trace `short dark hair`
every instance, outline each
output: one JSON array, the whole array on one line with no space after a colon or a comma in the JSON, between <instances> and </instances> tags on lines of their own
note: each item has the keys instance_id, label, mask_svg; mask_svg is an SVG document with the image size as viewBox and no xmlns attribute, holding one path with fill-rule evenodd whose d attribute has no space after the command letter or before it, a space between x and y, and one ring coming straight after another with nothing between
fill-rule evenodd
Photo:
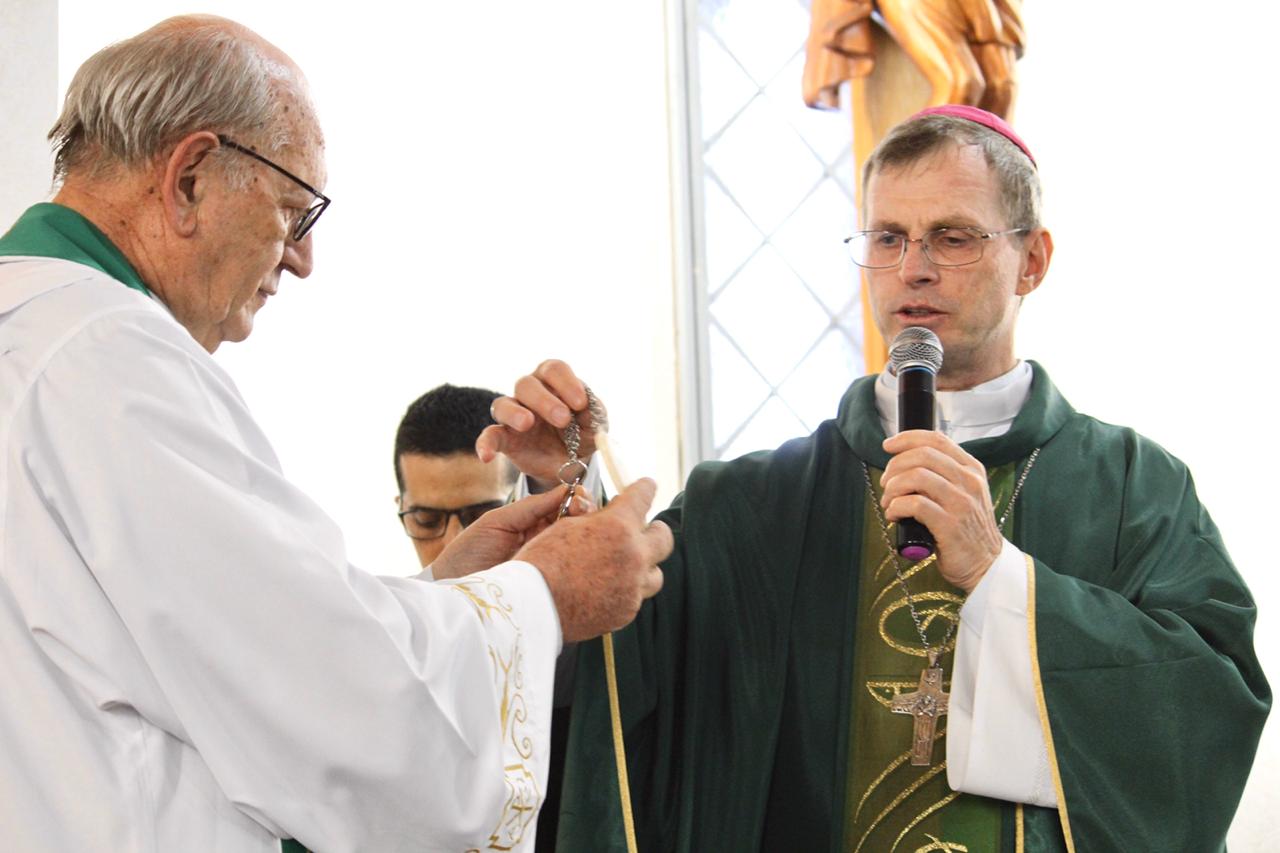
<instances>
[{"instance_id":1,"label":"short dark hair","mask_svg":"<svg viewBox=\"0 0 1280 853\"><path fill-rule=\"evenodd\" d=\"M494 423L489 411L491 405L501 394L484 388L454 386L446 383L429 391L410 404L398 427L395 442L394 465L398 487L403 493L404 483L399 461L401 456L406 453L430 456L445 456L460 452L474 452L474 445L483 429Z\"/></svg>"}]
</instances>

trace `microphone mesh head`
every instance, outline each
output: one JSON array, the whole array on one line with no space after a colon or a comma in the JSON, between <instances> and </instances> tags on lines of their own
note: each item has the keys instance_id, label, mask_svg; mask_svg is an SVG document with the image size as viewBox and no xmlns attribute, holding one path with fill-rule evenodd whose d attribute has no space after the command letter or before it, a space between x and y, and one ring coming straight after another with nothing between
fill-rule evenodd
<instances>
[{"instance_id":1,"label":"microphone mesh head","mask_svg":"<svg viewBox=\"0 0 1280 853\"><path fill-rule=\"evenodd\" d=\"M937 335L925 327L908 327L895 336L889 350L889 364L892 374L897 375L901 369L909 367L923 367L936 374L941 368L943 361L943 348Z\"/></svg>"}]
</instances>

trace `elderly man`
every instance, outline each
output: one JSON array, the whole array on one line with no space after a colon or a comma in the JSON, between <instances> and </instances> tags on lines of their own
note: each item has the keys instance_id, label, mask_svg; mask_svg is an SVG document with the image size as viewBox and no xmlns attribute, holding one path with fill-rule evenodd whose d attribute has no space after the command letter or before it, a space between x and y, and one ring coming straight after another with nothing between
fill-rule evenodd
<instances>
[{"instance_id":1,"label":"elderly man","mask_svg":"<svg viewBox=\"0 0 1280 853\"><path fill-rule=\"evenodd\" d=\"M630 490L601 514L561 521L539 537L563 494L533 498L487 515L435 560L438 578L479 572L453 584L376 578L346 563L341 533L322 511L282 477L275 456L228 378L209 357L221 342L242 340L286 271L303 278L312 271L311 230L326 206L323 140L301 73L286 55L245 28L219 18L173 19L95 55L77 72L53 136L61 188L52 203L34 205L0 241L0 503L4 508L0 553L0 838L6 851L131 850L270 851L289 835L316 851L529 849L546 776L552 673L560 644L622 626L662 583L655 563L669 552L669 531L643 525L653 484Z\"/></svg>"},{"instance_id":2,"label":"elderly man","mask_svg":"<svg viewBox=\"0 0 1280 853\"><path fill-rule=\"evenodd\" d=\"M894 129L869 159L864 176L866 230L850 240L856 262L866 268L875 318L887 340L913 325L933 330L943 343L939 431L897 431L895 376L861 378L848 389L833 421L775 451L698 467L677 502L661 516L677 532L664 590L614 642L638 849L765 851L1220 851L1251 764L1271 695L1252 648L1254 606L1182 464L1145 438L1074 412L1040 366L1013 355L1018 306L1046 275L1054 244L1040 220L1040 186L1031 154L1003 120L972 107L929 110ZM559 838L561 850L625 850L600 648L592 642L581 651ZM550 433L587 404L582 384L565 364L547 361L495 407L499 422L480 439L481 457L505 448L525 472L546 481L561 457ZM936 539L936 556L914 564L891 553L891 527L908 516L926 524Z\"/></svg>"}]
</instances>

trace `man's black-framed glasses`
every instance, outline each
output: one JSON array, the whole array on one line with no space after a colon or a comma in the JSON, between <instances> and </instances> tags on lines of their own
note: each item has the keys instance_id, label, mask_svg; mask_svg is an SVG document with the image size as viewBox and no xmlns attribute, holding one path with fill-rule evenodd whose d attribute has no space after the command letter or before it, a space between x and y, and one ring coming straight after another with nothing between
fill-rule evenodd
<instances>
[{"instance_id":1,"label":"man's black-framed glasses","mask_svg":"<svg viewBox=\"0 0 1280 853\"><path fill-rule=\"evenodd\" d=\"M909 243L920 243L927 258L937 266L962 266L975 263L982 258L986 242L998 237L1027 232L1027 227L987 233L975 227L943 227L928 232L918 239L912 239L899 232L880 230L858 232L844 240L852 260L860 267L871 269L883 269L897 267L904 260Z\"/></svg>"},{"instance_id":2,"label":"man's black-framed glasses","mask_svg":"<svg viewBox=\"0 0 1280 853\"><path fill-rule=\"evenodd\" d=\"M484 514L505 505L506 501L499 500L474 504L454 509L444 509L415 506L397 513L406 532L412 539L427 541L443 537L449 525L451 517L457 516L462 528L467 528Z\"/></svg>"},{"instance_id":3,"label":"man's black-framed glasses","mask_svg":"<svg viewBox=\"0 0 1280 853\"><path fill-rule=\"evenodd\" d=\"M331 199L295 175L269 159L247 147L237 143L221 133L218 137L220 143L255 159L280 173L311 193L317 200L304 210L295 223L291 236L294 241L301 241L331 203Z\"/></svg>"}]
</instances>

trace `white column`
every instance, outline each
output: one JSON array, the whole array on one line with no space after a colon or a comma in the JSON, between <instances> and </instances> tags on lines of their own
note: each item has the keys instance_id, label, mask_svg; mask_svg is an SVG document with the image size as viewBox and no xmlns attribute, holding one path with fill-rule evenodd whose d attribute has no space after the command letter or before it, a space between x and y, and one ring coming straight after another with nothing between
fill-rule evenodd
<instances>
[{"instance_id":1,"label":"white column","mask_svg":"<svg viewBox=\"0 0 1280 853\"><path fill-rule=\"evenodd\" d=\"M58 0L5 0L0 5L0 116L5 117L0 124L0 234L31 204L47 199L51 190L52 156L45 137L57 116L58 81L57 46Z\"/></svg>"}]
</instances>

